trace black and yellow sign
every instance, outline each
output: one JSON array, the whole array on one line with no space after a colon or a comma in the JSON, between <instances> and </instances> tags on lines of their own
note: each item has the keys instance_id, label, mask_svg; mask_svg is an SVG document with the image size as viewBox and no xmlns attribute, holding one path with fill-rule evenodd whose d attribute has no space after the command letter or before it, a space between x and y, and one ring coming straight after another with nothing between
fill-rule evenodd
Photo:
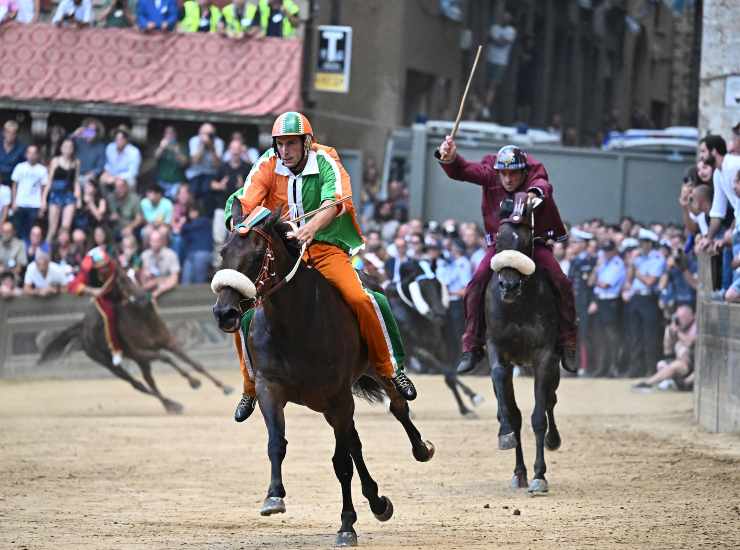
<instances>
[{"instance_id":1,"label":"black and yellow sign","mask_svg":"<svg viewBox=\"0 0 740 550\"><path fill-rule=\"evenodd\" d=\"M345 26L319 26L318 57L314 83L315 90L328 92L345 93L349 92L351 59L351 48L352 28Z\"/></svg>"}]
</instances>

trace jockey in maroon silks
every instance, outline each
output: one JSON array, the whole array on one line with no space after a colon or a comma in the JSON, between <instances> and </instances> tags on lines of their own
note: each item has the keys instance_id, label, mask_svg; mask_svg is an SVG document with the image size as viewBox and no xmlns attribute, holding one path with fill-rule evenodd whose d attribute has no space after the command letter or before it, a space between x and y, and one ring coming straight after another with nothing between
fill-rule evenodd
<instances>
[{"instance_id":1,"label":"jockey in maroon silks","mask_svg":"<svg viewBox=\"0 0 740 550\"><path fill-rule=\"evenodd\" d=\"M572 284L560 267L546 241L566 240L567 233L553 198L553 189L543 164L513 145L508 145L500 149L496 155L488 155L478 163L468 162L458 154L454 141L448 135L435 154L446 174L452 179L474 183L483 187L482 208L488 248L465 291L465 331L462 342L463 353L457 371L462 373L471 371L484 356L485 334L484 301L486 287L492 276L490 262L496 251L495 239L499 228L501 204L504 199L513 198L514 192L527 191L530 200L537 198L542 200L535 212L535 242L533 260L538 267L545 270L559 295L561 361L566 370L575 371L576 341L577 334L575 304Z\"/></svg>"}]
</instances>

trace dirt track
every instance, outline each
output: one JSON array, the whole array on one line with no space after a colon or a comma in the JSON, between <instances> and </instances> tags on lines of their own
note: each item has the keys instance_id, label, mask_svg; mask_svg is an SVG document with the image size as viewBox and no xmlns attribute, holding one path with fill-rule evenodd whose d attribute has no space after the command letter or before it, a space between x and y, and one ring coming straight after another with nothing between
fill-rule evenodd
<instances>
[{"instance_id":1,"label":"dirt track","mask_svg":"<svg viewBox=\"0 0 740 550\"><path fill-rule=\"evenodd\" d=\"M563 380L556 412L564 442L561 451L547 454L550 495L534 499L508 488L514 462L513 451L496 451L495 400L487 378L468 379L488 400L479 408L480 420L461 420L440 378L416 377L421 396L414 406L417 425L438 451L432 463L416 464L401 428L382 408L359 404L357 422L369 467L384 494L394 500L395 517L382 525L374 519L355 482L356 527L361 547L378 549L577 548L740 548L740 436L703 434L692 422L690 394L632 394L626 381ZM341 509L340 489L332 470L333 435L321 417L297 406L288 406L288 453L284 467L287 514L263 519L257 512L269 482L265 431L259 413L242 426L230 419L236 398L222 396L209 384L194 392L176 375L158 376L162 392L186 405L183 417L166 416L156 401L113 379L0 384L0 548L331 548ZM518 379L516 391L526 419L531 412L531 379ZM525 457L531 475L534 437L529 427L525 433ZM221 371L236 387L239 374Z\"/></svg>"}]
</instances>

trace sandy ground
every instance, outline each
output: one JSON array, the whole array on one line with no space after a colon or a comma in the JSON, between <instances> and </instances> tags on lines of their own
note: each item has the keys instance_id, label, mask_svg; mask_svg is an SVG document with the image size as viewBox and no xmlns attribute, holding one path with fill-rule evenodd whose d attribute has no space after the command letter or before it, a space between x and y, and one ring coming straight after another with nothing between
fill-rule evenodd
<instances>
[{"instance_id":1,"label":"sandy ground","mask_svg":"<svg viewBox=\"0 0 740 550\"><path fill-rule=\"evenodd\" d=\"M692 396L674 393L634 394L626 381L569 379L562 381L556 413L564 442L560 452L547 454L550 495L534 498L508 487L514 464L513 451L497 451L495 401L487 378L468 379L486 398L477 420L462 420L440 378L416 377L421 396L414 405L417 426L438 448L431 463L415 463L400 425L381 408L360 404L356 419L369 467L384 494L394 500L395 517L383 525L374 519L354 480L360 546L379 549L578 548L740 548L740 436L705 434L692 423ZM332 470L333 435L321 416L296 406L287 408L288 453L284 466L287 514L263 518L257 513L269 481L265 431L259 412L241 426L231 420L236 398L223 396L208 384L193 392L181 378L170 374L158 376L161 390L187 407L183 416L167 416L157 402L115 379L0 383L0 548L331 548L341 509L340 489ZM517 394L526 419L532 411L531 379L516 380ZM529 427L524 434L526 463L532 473L534 437ZM223 370L219 373L238 386L238 373Z\"/></svg>"}]
</instances>

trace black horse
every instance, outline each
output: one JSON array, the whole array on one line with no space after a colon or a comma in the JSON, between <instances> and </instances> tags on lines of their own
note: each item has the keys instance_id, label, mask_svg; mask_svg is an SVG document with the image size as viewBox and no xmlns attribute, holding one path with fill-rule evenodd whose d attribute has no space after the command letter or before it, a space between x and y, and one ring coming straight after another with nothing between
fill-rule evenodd
<instances>
[{"instance_id":1,"label":"black horse","mask_svg":"<svg viewBox=\"0 0 740 550\"><path fill-rule=\"evenodd\" d=\"M130 383L133 388L160 401L168 413L179 414L184 410L181 404L163 395L157 387L152 372L152 361L164 361L185 378L193 389L199 388L202 382L183 369L168 355L162 352L167 351L207 378L227 395L234 390L207 371L204 366L190 357L182 348L159 315L147 292L135 285L117 265L110 297L114 301L117 315L117 328L125 357L136 362L145 382L140 381L123 367L114 365L105 336L103 318L94 305L90 304L82 320L57 333L43 347L39 361L40 364L59 358L72 346L79 345L88 357L107 369L114 375Z\"/></svg>"},{"instance_id":2,"label":"black horse","mask_svg":"<svg viewBox=\"0 0 740 550\"><path fill-rule=\"evenodd\" d=\"M279 210L250 229L244 228L231 232L222 250L222 269L214 276L212 287L218 296L213 310L219 327L226 332L238 331L244 303L256 298L259 304L250 327L247 346L253 368L258 401L268 430L268 454L271 464L271 480L261 513L267 515L285 512L281 466L286 453L284 406L289 402L306 406L322 414L333 429L336 442L333 465L342 489L343 505L336 543L341 546L357 545L357 536L353 526L357 518L351 495L351 482L354 462L361 480L362 492L377 520L386 521L394 514L391 500L378 494L378 486L369 473L362 456L362 445L353 421L354 407L353 390L370 400L382 400L384 390L391 399L390 410L403 426L411 443L414 457L421 462L430 460L434 453L433 444L424 441L410 419L408 405L390 382L376 377L370 368L366 346L360 335L357 320L338 292L318 272L303 262L288 234L292 226L280 222ZM232 216L237 228L242 218L241 204L235 200Z\"/></svg>"},{"instance_id":3,"label":"black horse","mask_svg":"<svg viewBox=\"0 0 740 550\"><path fill-rule=\"evenodd\" d=\"M493 384L498 403L499 449L516 449L516 463L512 485L516 488L528 487L530 493L546 493L548 489L544 449L555 450L560 447L561 439L553 416L560 376L559 370L557 297L545 271L536 268L532 259L533 247L545 245L533 241L533 206L527 206L526 193L517 194L509 217L502 221L497 237L497 253L490 263L494 273L486 293L487 346ZM534 375L535 393L535 405L531 420L536 439L535 477L528 485L521 444L522 415L516 404L512 379L514 364L531 367Z\"/></svg>"},{"instance_id":4,"label":"black horse","mask_svg":"<svg viewBox=\"0 0 740 550\"><path fill-rule=\"evenodd\" d=\"M407 353L407 362L416 359L423 367L443 376L457 403L461 415L467 418L476 418L477 414L466 406L460 394L460 389L469 398L473 406L478 406L484 399L461 381L452 365L455 358L454 347L450 341L447 290L437 278L428 275L416 261L408 260L402 264L400 271L401 281L388 287L387 292L388 298L399 325Z\"/></svg>"}]
</instances>

